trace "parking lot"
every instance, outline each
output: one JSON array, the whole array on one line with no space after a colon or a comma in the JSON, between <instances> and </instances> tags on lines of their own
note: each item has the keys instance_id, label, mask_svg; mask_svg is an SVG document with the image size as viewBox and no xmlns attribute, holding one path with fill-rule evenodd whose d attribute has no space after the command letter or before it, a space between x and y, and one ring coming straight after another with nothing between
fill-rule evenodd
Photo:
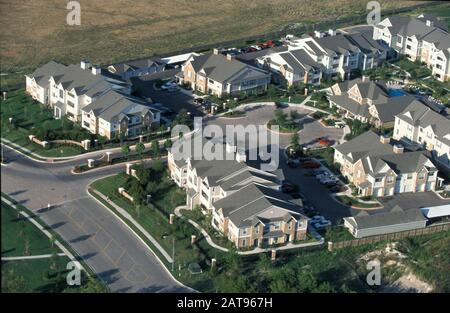
<instances>
[{"instance_id":1,"label":"parking lot","mask_svg":"<svg viewBox=\"0 0 450 313\"><path fill-rule=\"evenodd\" d=\"M132 82L135 87L139 89L141 93L140 95L145 98L151 98L154 103L160 103L177 113L182 109L185 109L192 114L196 116L203 115L199 107L193 103L193 95L191 91L186 90L179 88L175 91L171 91L155 89L154 84L160 79L173 79L174 70L170 70L155 74L133 79Z\"/></svg>"}]
</instances>

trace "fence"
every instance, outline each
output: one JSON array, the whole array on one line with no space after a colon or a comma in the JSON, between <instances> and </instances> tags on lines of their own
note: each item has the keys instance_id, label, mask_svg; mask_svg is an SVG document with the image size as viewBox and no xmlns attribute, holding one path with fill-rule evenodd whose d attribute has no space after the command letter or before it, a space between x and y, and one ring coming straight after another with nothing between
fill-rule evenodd
<instances>
[{"instance_id":1,"label":"fence","mask_svg":"<svg viewBox=\"0 0 450 313\"><path fill-rule=\"evenodd\" d=\"M328 242L328 250L333 251L334 249L338 249L348 247L354 247L363 245L368 244L372 244L378 242L392 240L399 240L408 237L418 236L430 234L442 231L446 231L450 229L450 223L446 223L413 230L399 232L381 235L374 236L363 238L344 241L334 242Z\"/></svg>"}]
</instances>

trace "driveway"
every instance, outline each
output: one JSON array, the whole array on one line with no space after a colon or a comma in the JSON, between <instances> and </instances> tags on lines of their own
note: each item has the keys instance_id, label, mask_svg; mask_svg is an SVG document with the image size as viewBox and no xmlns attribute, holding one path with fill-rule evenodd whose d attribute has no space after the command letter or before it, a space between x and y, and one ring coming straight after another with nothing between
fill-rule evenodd
<instances>
[{"instance_id":1,"label":"driveway","mask_svg":"<svg viewBox=\"0 0 450 313\"><path fill-rule=\"evenodd\" d=\"M300 125L301 129L300 134L300 143L309 148L317 148L322 147L318 142L318 138L322 137L326 138L331 141L331 144L340 143L344 134L343 128L326 127L316 120L310 116L306 116L300 119Z\"/></svg>"},{"instance_id":2,"label":"driveway","mask_svg":"<svg viewBox=\"0 0 450 313\"><path fill-rule=\"evenodd\" d=\"M1 190L37 214L44 222L55 230L85 261L102 280L115 292L182 292L190 290L175 281L165 268L144 243L126 226L107 209L87 194L86 189L91 182L102 177L123 171L122 167L101 169L84 175L71 175L69 172L74 162L55 164L39 163L31 160L5 147L4 152L10 161L6 166L1 166ZM50 210L46 208L48 203L52 204Z\"/></svg>"},{"instance_id":3,"label":"driveway","mask_svg":"<svg viewBox=\"0 0 450 313\"><path fill-rule=\"evenodd\" d=\"M395 195L390 197L380 198L380 202L384 205L384 210L389 210L398 205L405 210L410 209L428 207L441 205L450 204L450 199L445 200L440 198L433 192L421 192L419 193L404 193Z\"/></svg>"}]
</instances>

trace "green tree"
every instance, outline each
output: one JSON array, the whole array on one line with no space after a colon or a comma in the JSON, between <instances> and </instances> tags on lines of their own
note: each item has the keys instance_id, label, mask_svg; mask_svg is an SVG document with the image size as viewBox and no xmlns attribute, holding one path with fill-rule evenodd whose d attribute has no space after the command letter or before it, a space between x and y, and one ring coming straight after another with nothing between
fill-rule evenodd
<instances>
[{"instance_id":1,"label":"green tree","mask_svg":"<svg viewBox=\"0 0 450 313\"><path fill-rule=\"evenodd\" d=\"M140 159L142 159L142 155L145 149L145 145L141 142L140 142L136 144L135 149L136 153L138 154Z\"/></svg>"},{"instance_id":2,"label":"green tree","mask_svg":"<svg viewBox=\"0 0 450 313\"><path fill-rule=\"evenodd\" d=\"M271 85L268 86L267 91L267 96L268 96L270 100L274 100L277 96L277 91L275 86L271 84Z\"/></svg>"},{"instance_id":3,"label":"green tree","mask_svg":"<svg viewBox=\"0 0 450 313\"><path fill-rule=\"evenodd\" d=\"M127 160L130 153L130 147L128 143L124 143L121 147L122 152L124 155Z\"/></svg>"},{"instance_id":4,"label":"green tree","mask_svg":"<svg viewBox=\"0 0 450 313\"><path fill-rule=\"evenodd\" d=\"M294 133L291 138L291 144L292 152L293 150L296 154L300 149L300 137L298 133Z\"/></svg>"},{"instance_id":5,"label":"green tree","mask_svg":"<svg viewBox=\"0 0 450 313\"><path fill-rule=\"evenodd\" d=\"M164 143L164 148L166 149L170 149L172 147L173 143L171 139L167 139Z\"/></svg>"},{"instance_id":6,"label":"green tree","mask_svg":"<svg viewBox=\"0 0 450 313\"><path fill-rule=\"evenodd\" d=\"M157 158L159 155L159 144L157 140L153 140L151 144L150 152L152 157L153 158Z\"/></svg>"}]
</instances>

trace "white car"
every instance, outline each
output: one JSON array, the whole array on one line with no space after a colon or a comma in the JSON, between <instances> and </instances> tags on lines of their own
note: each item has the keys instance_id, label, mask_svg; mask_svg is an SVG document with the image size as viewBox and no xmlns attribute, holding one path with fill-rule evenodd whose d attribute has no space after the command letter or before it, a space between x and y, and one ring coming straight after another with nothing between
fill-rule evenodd
<instances>
[{"instance_id":1,"label":"white car","mask_svg":"<svg viewBox=\"0 0 450 313\"><path fill-rule=\"evenodd\" d=\"M325 173L319 174L315 176L317 180L320 180L331 177L330 173L328 172L323 172Z\"/></svg>"},{"instance_id":2,"label":"white car","mask_svg":"<svg viewBox=\"0 0 450 313\"><path fill-rule=\"evenodd\" d=\"M327 177L325 178L320 180L320 183L325 185L326 184L332 183L336 183L340 181L335 177Z\"/></svg>"},{"instance_id":3,"label":"white car","mask_svg":"<svg viewBox=\"0 0 450 313\"><path fill-rule=\"evenodd\" d=\"M161 87L162 90L167 90L175 88L177 88L177 84L175 82L171 81L164 83Z\"/></svg>"}]
</instances>

